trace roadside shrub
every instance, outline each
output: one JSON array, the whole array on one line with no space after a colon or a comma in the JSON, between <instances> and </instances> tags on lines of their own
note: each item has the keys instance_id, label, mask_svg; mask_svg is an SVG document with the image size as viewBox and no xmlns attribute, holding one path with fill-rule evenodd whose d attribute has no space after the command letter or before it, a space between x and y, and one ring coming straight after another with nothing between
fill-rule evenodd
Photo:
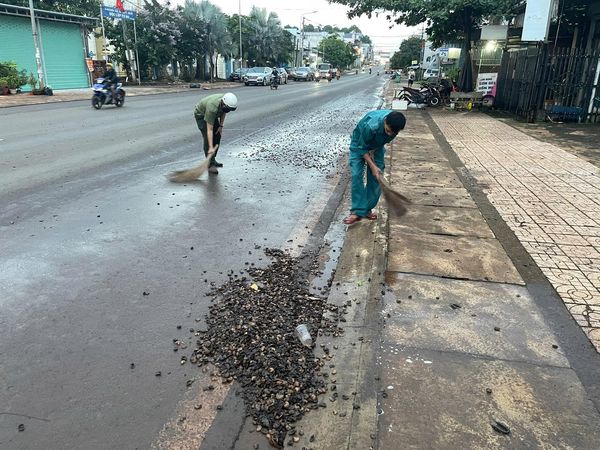
<instances>
[{"instance_id":1,"label":"roadside shrub","mask_svg":"<svg viewBox=\"0 0 600 450\"><path fill-rule=\"evenodd\" d=\"M25 70L18 70L16 63L11 61L0 61L0 88L16 89L28 83L28 77Z\"/></svg>"},{"instance_id":2,"label":"roadside shrub","mask_svg":"<svg viewBox=\"0 0 600 450\"><path fill-rule=\"evenodd\" d=\"M454 67L451 68L445 71L446 78L450 80L454 80L457 81L458 79L459 73L459 69Z\"/></svg>"},{"instance_id":3,"label":"roadside shrub","mask_svg":"<svg viewBox=\"0 0 600 450\"><path fill-rule=\"evenodd\" d=\"M32 90L36 90L36 87L38 83L38 80L36 76L31 72L30 72L27 83L28 84L30 85Z\"/></svg>"}]
</instances>

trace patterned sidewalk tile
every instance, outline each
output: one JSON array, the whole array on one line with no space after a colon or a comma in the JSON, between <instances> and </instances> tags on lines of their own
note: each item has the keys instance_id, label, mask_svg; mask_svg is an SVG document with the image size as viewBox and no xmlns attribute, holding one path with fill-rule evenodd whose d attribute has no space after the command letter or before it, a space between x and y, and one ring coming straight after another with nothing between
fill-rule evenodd
<instances>
[{"instance_id":1,"label":"patterned sidewalk tile","mask_svg":"<svg viewBox=\"0 0 600 450\"><path fill-rule=\"evenodd\" d=\"M468 171L554 287L575 320L600 352L600 172L595 166L551 144L542 142L484 114L471 113L463 114L435 112L432 117Z\"/></svg>"}]
</instances>

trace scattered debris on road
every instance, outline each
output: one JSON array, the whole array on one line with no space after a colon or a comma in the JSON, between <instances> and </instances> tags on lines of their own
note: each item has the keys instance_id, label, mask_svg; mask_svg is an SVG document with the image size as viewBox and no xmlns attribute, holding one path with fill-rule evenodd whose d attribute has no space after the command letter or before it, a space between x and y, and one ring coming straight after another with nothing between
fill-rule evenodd
<instances>
[{"instance_id":1,"label":"scattered debris on road","mask_svg":"<svg viewBox=\"0 0 600 450\"><path fill-rule=\"evenodd\" d=\"M228 282L210 292L214 302L207 317L207 330L194 333L199 336L196 348L189 359L190 363L202 366L209 364L216 366L224 383L236 381L240 384L248 413L252 417L257 431L262 433L272 445L282 446L287 434L293 435L296 431L294 425L305 413L320 406L318 396L327 393L326 377L320 373L326 359L315 357L313 349L303 345L296 335L296 326L305 323L313 336L324 335L340 336L342 332L335 319L344 314L343 309L327 304L325 299L310 293L309 274L316 272L316 259L309 256L294 258L280 250L269 249L264 252L275 260L267 268L249 268L248 277L230 273ZM325 310L334 315L332 320L322 317Z\"/></svg>"}]
</instances>

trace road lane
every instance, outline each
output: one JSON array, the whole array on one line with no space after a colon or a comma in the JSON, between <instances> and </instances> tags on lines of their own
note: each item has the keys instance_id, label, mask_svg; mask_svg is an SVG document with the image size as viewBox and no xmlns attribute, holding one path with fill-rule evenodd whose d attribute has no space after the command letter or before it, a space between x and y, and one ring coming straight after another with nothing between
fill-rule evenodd
<instances>
[{"instance_id":1,"label":"road lane","mask_svg":"<svg viewBox=\"0 0 600 450\"><path fill-rule=\"evenodd\" d=\"M241 109L229 115L220 159L226 165L220 174L186 186L167 183L163 174L198 161L200 136L192 117L193 106L204 92L131 98L123 109L92 110L86 101L3 110L0 149L0 347L0 414L0 431L0 448L147 448L175 412L177 403L191 393L185 382L192 377L206 377L198 369L178 364L180 354L173 352L172 339L185 337L207 310L208 301L204 294L211 284L225 281L228 270L241 271L250 264L267 264L259 246L301 246L315 218L338 180L335 161L345 150L352 127L358 117L373 105L379 79L359 75L328 84L298 83L273 92L265 88L237 88ZM315 167L303 163L308 160L321 161ZM23 433L16 430L21 422L27 427Z\"/></svg>"}]
</instances>

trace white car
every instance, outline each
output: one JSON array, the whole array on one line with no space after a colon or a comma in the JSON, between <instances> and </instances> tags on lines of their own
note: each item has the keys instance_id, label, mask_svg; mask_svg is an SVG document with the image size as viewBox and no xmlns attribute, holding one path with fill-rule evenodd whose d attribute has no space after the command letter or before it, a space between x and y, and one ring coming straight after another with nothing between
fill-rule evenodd
<instances>
[{"instance_id":1,"label":"white car","mask_svg":"<svg viewBox=\"0 0 600 450\"><path fill-rule=\"evenodd\" d=\"M268 67L253 67L255 68L250 68L244 77L244 82L246 86L251 85L261 85L265 86L270 84L272 74L271 76L272 69Z\"/></svg>"}]
</instances>

